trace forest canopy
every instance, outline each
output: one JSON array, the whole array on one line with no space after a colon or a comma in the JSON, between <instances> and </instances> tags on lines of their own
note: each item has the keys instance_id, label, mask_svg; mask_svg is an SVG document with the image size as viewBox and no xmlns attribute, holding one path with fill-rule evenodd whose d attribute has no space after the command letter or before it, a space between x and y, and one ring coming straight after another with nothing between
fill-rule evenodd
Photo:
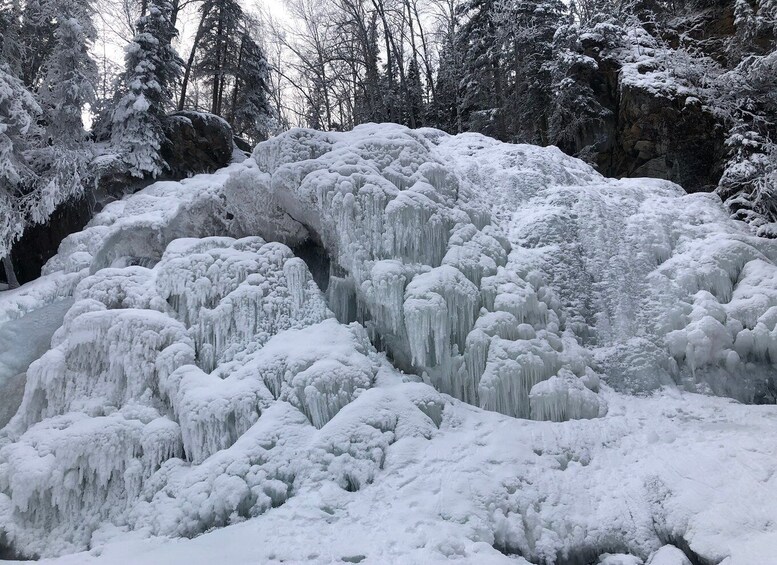
<instances>
[{"instance_id":1,"label":"forest canopy","mask_svg":"<svg viewBox=\"0 0 777 565\"><path fill-rule=\"evenodd\" d=\"M583 1L537 0L287 0L281 9L235 0L1 0L0 15L0 256L6 256L28 226L45 222L57 207L93 190L107 170L149 180L172 173L163 155L166 116L178 110L206 111L227 120L236 136L252 144L297 125L322 130L347 130L366 122L396 122L413 128L432 127L451 133L477 131L504 141L557 146L611 176L656 176L676 181L689 191L716 190L736 217L750 222L760 235L777 236L775 124L777 113L777 3L773 0Z\"/></svg>"}]
</instances>

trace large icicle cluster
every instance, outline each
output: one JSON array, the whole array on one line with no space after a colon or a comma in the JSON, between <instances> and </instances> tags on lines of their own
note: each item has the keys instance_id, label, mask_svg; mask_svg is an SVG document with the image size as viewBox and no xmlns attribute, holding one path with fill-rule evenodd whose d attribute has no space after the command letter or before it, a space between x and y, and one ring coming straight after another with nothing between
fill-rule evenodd
<instances>
[{"instance_id":1,"label":"large icicle cluster","mask_svg":"<svg viewBox=\"0 0 777 565\"><path fill-rule=\"evenodd\" d=\"M260 417L280 400L300 415L288 417L308 436L331 420L339 411L372 385L380 365L362 328L341 326L333 319L305 264L284 245L253 238L173 239L153 268L134 266L104 268L80 281L74 292L75 301L52 340L52 348L30 366L22 406L5 429L0 456L0 505L5 535L23 551L44 554L83 547L104 520L126 525L141 498L152 499L174 470L180 481L210 457L231 447L260 421L260 428L277 426ZM278 470L259 473L246 468L236 474L253 486L227 515L204 517L184 529L190 534L262 511L286 499L295 473L285 471L286 483L279 482ZM179 493L176 504L187 504L184 493ZM272 456L271 467L281 464ZM249 487L221 486L227 490ZM165 486L165 497L174 492ZM263 455L256 462L269 463Z\"/></svg>"},{"instance_id":2,"label":"large icicle cluster","mask_svg":"<svg viewBox=\"0 0 777 565\"><path fill-rule=\"evenodd\" d=\"M497 216L502 218L513 247L509 268L541 277L563 305L564 327L592 352L611 386L630 391L647 391L662 385L678 384L689 390L731 396L746 402L774 402L777 398L777 334L773 309L777 304L777 242L753 236L743 225L729 221L716 196L707 194L685 194L680 187L665 181L647 179L607 181L589 169L550 149L541 154L533 147L503 144L480 136L463 135L444 139L438 150L449 157L457 174L478 185L509 187L489 193Z\"/></svg>"},{"instance_id":3,"label":"large icicle cluster","mask_svg":"<svg viewBox=\"0 0 777 565\"><path fill-rule=\"evenodd\" d=\"M257 169L232 178L227 191L227 207L235 217L237 233L254 233L295 244L305 239L317 239L332 256L329 302L341 321L358 320L366 326L374 342L384 347L399 367L426 377L437 389L465 401L514 416L534 417L528 397L532 386L565 370L567 376L542 397L560 403L555 413L579 417L598 417L599 410L572 408L579 382L574 381L592 372L589 361L575 341L564 337L563 314L553 292L535 272L525 278L508 265L509 243L503 230L492 220L487 201L476 194L480 188L454 174L435 151L443 135L433 130L412 131L398 126L364 126L345 134L295 130L259 145L253 154ZM494 330L487 322L496 315L513 316L505 324L508 335ZM490 343L511 341L490 353Z\"/></svg>"}]
</instances>

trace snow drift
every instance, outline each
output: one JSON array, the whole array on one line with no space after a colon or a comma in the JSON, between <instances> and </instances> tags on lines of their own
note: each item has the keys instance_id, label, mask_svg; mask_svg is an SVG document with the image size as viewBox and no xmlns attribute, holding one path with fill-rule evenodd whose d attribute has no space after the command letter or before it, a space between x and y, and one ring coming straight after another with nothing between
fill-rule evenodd
<instances>
[{"instance_id":1,"label":"snow drift","mask_svg":"<svg viewBox=\"0 0 777 565\"><path fill-rule=\"evenodd\" d=\"M247 520L333 484L348 494L376 485L407 449L480 421L490 427L504 421L458 402L517 418L558 422L586 419L603 423L569 427L598 434L628 411L625 398L667 386L755 402L774 402L777 353L777 242L755 238L728 216L714 195L685 195L679 187L663 181L606 179L555 149L503 144L478 135L371 125L344 134L294 130L257 146L251 160L176 183L163 181L105 208L84 231L67 238L39 281L0 295L0 339L39 311L69 308L47 351L37 359L0 359L14 376L27 373L20 409L3 430L0 452L0 526L8 544L25 554L54 555L81 550L128 529L180 538ZM671 495L633 515L635 531L619 532L617 512L603 512L597 533L584 518L563 520L540 503L552 483L533 477L533 494L518 500L509 480L480 486L467 511L482 522L456 535L546 564L619 550L643 557L690 531L689 521L666 516ZM292 251L309 245L322 250L328 260L306 263ZM590 457L587 435L563 466ZM644 529L659 517L670 533ZM720 557L719 544L709 542L703 550ZM661 472L628 492L635 497ZM53 331L48 326L34 333L46 341ZM608 398L618 406L618 415L608 415Z\"/></svg>"}]
</instances>

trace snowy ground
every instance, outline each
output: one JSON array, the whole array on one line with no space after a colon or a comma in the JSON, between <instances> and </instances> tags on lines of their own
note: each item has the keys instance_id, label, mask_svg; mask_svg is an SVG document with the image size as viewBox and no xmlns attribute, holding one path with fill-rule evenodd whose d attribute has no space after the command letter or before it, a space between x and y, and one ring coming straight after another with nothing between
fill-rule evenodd
<instances>
[{"instance_id":1,"label":"snowy ground","mask_svg":"<svg viewBox=\"0 0 777 565\"><path fill-rule=\"evenodd\" d=\"M644 399L609 393L610 413L603 419L550 423L511 419L458 403L447 410L443 425L432 439L406 439L393 444L379 480L354 494L329 485L300 494L286 504L248 522L220 529L191 540L130 539L57 561L63 563L224 563L297 562L326 563L364 558L364 562L389 563L475 562L516 563L515 556L506 556L492 546L517 554L526 539L525 529L532 528L538 544L544 544L551 558L561 546L570 550L557 563L594 563L600 553L632 550L643 555L658 548L662 541L686 540L694 551L714 563L766 564L775 562L777 503L775 468L777 410L772 406L753 407L693 394L666 391Z\"/></svg>"},{"instance_id":2,"label":"snowy ground","mask_svg":"<svg viewBox=\"0 0 777 565\"><path fill-rule=\"evenodd\" d=\"M8 409L20 407L0 436L0 525L6 544L25 554L51 557L57 563L445 562L632 565L777 564L776 409L774 402L777 347L777 242L755 238L710 195L688 195L671 183L641 179L612 182L555 149L502 144L476 134L456 136L383 125L335 135L297 129L259 146L250 160L178 183L163 182L105 208L84 232L68 237L40 280L0 296L0 375ZM307 246L328 258L304 263L293 254ZM27 381L22 400L11 395Z\"/></svg>"}]
</instances>

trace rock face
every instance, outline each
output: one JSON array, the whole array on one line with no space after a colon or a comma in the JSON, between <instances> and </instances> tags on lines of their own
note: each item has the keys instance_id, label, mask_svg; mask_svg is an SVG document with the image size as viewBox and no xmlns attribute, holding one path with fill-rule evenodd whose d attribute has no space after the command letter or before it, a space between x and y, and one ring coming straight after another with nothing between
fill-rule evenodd
<instances>
[{"instance_id":1,"label":"rock face","mask_svg":"<svg viewBox=\"0 0 777 565\"><path fill-rule=\"evenodd\" d=\"M617 176L662 178L678 183L689 192L714 191L721 176L725 154L725 130L711 114L703 109L700 100L689 96L666 98L635 86L627 85L620 88L616 130L617 143L612 147L611 170L605 171L608 175Z\"/></svg>"},{"instance_id":2,"label":"rock face","mask_svg":"<svg viewBox=\"0 0 777 565\"><path fill-rule=\"evenodd\" d=\"M30 226L22 237L13 247L12 257L18 281L23 284L40 276L42 267L56 252L61 241L70 234L81 230L91 218L93 201L92 194L88 193L78 200L65 203L56 209L46 224Z\"/></svg>"},{"instance_id":3,"label":"rock face","mask_svg":"<svg viewBox=\"0 0 777 565\"><path fill-rule=\"evenodd\" d=\"M42 266L56 253L60 243L65 237L84 228L95 212L100 210L104 204L135 192L151 184L152 180L135 178L127 174L116 156L104 155L95 162L97 181L95 190L89 190L83 198L61 205L44 224L29 227L21 239L15 244L12 256L17 277L21 285L40 276ZM166 180L178 180L199 173L212 172L230 164L233 152L233 133L228 123L220 117L210 114L191 111L182 111L168 116L164 128L169 141L162 147L162 152L170 167Z\"/></svg>"},{"instance_id":4,"label":"rock face","mask_svg":"<svg viewBox=\"0 0 777 565\"><path fill-rule=\"evenodd\" d=\"M169 142L162 147L162 154L170 167L170 175L178 179L196 173L212 172L227 165L231 160L233 149L233 133L228 123L220 117L210 114L192 111L181 111L168 116L164 125L165 133Z\"/></svg>"},{"instance_id":5,"label":"rock face","mask_svg":"<svg viewBox=\"0 0 777 565\"><path fill-rule=\"evenodd\" d=\"M575 69L575 81L590 87L601 107L609 112L605 118L583 128L572 142L559 143L559 147L568 154L583 156L605 176L618 177L647 177L664 179L679 183L687 192L714 191L722 174L725 157L725 128L697 99L684 93L666 92L652 87L649 81L641 81L639 75L654 71L649 65L636 65L637 75L624 79L623 65L608 54L607 46L590 37L582 41L583 55L596 61L596 68L581 66Z\"/></svg>"}]
</instances>

